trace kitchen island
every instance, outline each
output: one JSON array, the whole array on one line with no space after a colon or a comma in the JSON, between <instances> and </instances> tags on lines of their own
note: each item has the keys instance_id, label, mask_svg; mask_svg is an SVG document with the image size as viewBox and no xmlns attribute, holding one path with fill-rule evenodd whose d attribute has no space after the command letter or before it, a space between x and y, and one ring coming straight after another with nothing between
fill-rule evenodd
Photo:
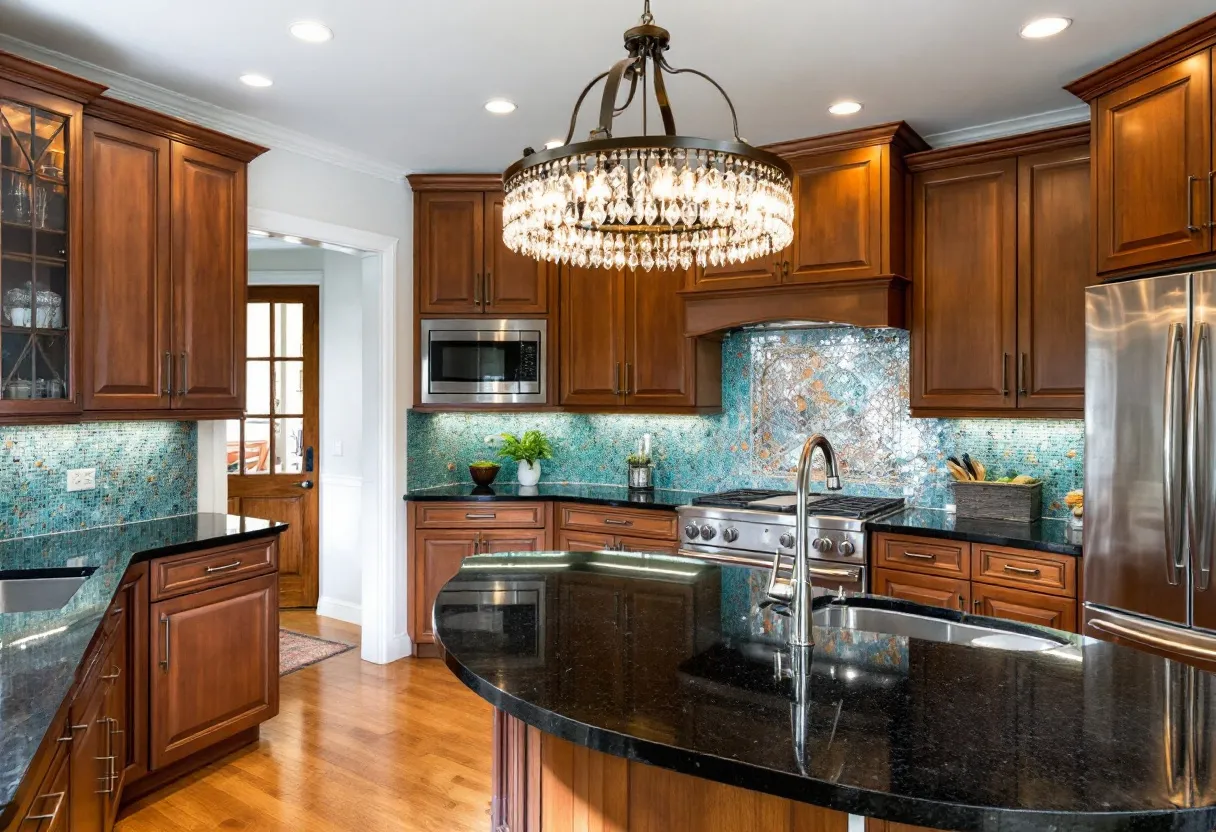
<instances>
[{"instance_id":1,"label":"kitchen island","mask_svg":"<svg viewBox=\"0 0 1216 832\"><path fill-rule=\"evenodd\" d=\"M926 613L941 623L997 625L1007 635L965 643L920 635L891 635L857 626L819 626L808 674L792 676L781 639L754 639L755 596L737 592L759 577L744 570L661 556L558 552L471 557L438 595L433 622L450 670L496 708L495 823L520 830L739 830L752 828L845 832L851 815L865 816L868 830L897 829L894 823L957 830L1211 830L1216 823L1216 788L1208 714L1216 712L1216 680L1207 674L1120 646L1050 630L880 599L856 600L858 608ZM816 617L835 603L823 597L816 602Z\"/></svg>"}]
</instances>

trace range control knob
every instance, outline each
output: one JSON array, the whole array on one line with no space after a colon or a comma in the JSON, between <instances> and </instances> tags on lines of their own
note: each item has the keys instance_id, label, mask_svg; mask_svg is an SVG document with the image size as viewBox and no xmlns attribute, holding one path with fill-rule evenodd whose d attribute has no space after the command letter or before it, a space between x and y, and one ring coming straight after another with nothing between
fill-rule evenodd
<instances>
[{"instance_id":1,"label":"range control knob","mask_svg":"<svg viewBox=\"0 0 1216 832\"><path fill-rule=\"evenodd\" d=\"M848 556L855 554L855 548L854 544L847 540L841 542L838 548L841 555Z\"/></svg>"},{"instance_id":2,"label":"range control knob","mask_svg":"<svg viewBox=\"0 0 1216 832\"><path fill-rule=\"evenodd\" d=\"M700 532L702 539L708 541L713 539L716 535L716 530L711 526L706 525L701 528Z\"/></svg>"},{"instance_id":3,"label":"range control knob","mask_svg":"<svg viewBox=\"0 0 1216 832\"><path fill-rule=\"evenodd\" d=\"M739 533L737 529L733 527L729 527L723 531L723 539L725 542L732 543L738 539Z\"/></svg>"},{"instance_id":4,"label":"range control knob","mask_svg":"<svg viewBox=\"0 0 1216 832\"><path fill-rule=\"evenodd\" d=\"M812 548L816 551L822 553L830 552L833 547L833 541L828 538L815 538L812 542Z\"/></svg>"},{"instance_id":5,"label":"range control knob","mask_svg":"<svg viewBox=\"0 0 1216 832\"><path fill-rule=\"evenodd\" d=\"M692 539L697 538L700 533L700 528L694 523L687 523L684 528L684 532L687 538Z\"/></svg>"},{"instance_id":6,"label":"range control knob","mask_svg":"<svg viewBox=\"0 0 1216 832\"><path fill-rule=\"evenodd\" d=\"M785 532L780 535L779 540L781 547L789 549L794 547L795 542L795 538L793 534L789 532Z\"/></svg>"}]
</instances>

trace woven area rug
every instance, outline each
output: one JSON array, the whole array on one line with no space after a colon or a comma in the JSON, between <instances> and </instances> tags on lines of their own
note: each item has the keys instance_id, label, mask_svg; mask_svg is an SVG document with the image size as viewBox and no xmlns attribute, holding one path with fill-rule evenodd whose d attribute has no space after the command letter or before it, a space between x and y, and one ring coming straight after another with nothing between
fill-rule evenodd
<instances>
[{"instance_id":1,"label":"woven area rug","mask_svg":"<svg viewBox=\"0 0 1216 832\"><path fill-rule=\"evenodd\" d=\"M354 649L356 645L332 641L280 628L280 676L285 676L303 668L348 651Z\"/></svg>"}]
</instances>

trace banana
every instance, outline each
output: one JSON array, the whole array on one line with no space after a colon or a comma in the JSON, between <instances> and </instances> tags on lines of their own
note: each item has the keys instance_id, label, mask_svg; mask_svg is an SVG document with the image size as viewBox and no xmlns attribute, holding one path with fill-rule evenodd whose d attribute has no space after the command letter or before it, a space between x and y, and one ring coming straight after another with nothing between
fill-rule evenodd
<instances>
[{"instance_id":1,"label":"banana","mask_svg":"<svg viewBox=\"0 0 1216 832\"><path fill-rule=\"evenodd\" d=\"M954 480L962 482L970 481L972 479L969 473L959 464L951 460L946 460L946 466Z\"/></svg>"},{"instance_id":2,"label":"banana","mask_svg":"<svg viewBox=\"0 0 1216 832\"><path fill-rule=\"evenodd\" d=\"M986 481L986 468L982 462L973 458L971 461L972 467L975 471L977 481Z\"/></svg>"}]
</instances>

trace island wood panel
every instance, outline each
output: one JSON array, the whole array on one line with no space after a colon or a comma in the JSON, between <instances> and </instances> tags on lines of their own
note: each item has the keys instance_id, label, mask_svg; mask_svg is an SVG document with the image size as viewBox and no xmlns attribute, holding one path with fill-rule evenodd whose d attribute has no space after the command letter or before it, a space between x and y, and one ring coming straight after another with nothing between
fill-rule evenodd
<instances>
[{"instance_id":1,"label":"island wood panel","mask_svg":"<svg viewBox=\"0 0 1216 832\"><path fill-rule=\"evenodd\" d=\"M92 117L84 117L84 153L86 157L84 258L88 277L83 283L85 309L90 310L84 321L84 410L169 410L170 404L172 285L170 255L170 140Z\"/></svg>"},{"instance_id":2,"label":"island wood panel","mask_svg":"<svg viewBox=\"0 0 1216 832\"><path fill-rule=\"evenodd\" d=\"M1021 409L1084 409L1085 352L1085 288L1096 282L1093 265L1090 154L1088 145L1027 155L1018 159L1018 262L1017 266L1018 332L1017 407Z\"/></svg>"},{"instance_id":3,"label":"island wood panel","mask_svg":"<svg viewBox=\"0 0 1216 832\"><path fill-rule=\"evenodd\" d=\"M1102 274L1208 253L1212 247L1208 176L1212 159L1212 52L1204 50L1099 97L1093 103L1093 170L1096 200L1096 268Z\"/></svg>"},{"instance_id":4,"label":"island wood panel","mask_svg":"<svg viewBox=\"0 0 1216 832\"><path fill-rule=\"evenodd\" d=\"M482 272L485 240L484 193L480 191L426 191L418 194L416 205L418 311L424 314L476 314L482 311Z\"/></svg>"},{"instance_id":5,"label":"island wood panel","mask_svg":"<svg viewBox=\"0 0 1216 832\"><path fill-rule=\"evenodd\" d=\"M911 405L915 408L1010 409L1015 406L1013 368L1017 328L1017 159L1005 160L916 173L913 184L913 287Z\"/></svg>"},{"instance_id":6,"label":"island wood panel","mask_svg":"<svg viewBox=\"0 0 1216 832\"><path fill-rule=\"evenodd\" d=\"M484 196L484 224L485 228L484 255L484 311L491 314L544 314L549 311L548 284L549 266L545 263L511 251L502 239L502 215L504 196L501 192L487 192Z\"/></svg>"},{"instance_id":7,"label":"island wood panel","mask_svg":"<svg viewBox=\"0 0 1216 832\"><path fill-rule=\"evenodd\" d=\"M592 268L575 268L562 266L560 274L559 292L561 299L560 325L558 334L559 350L560 404L564 406L615 406L623 404L623 376L626 357L625 312L625 276L623 272Z\"/></svg>"}]
</instances>

